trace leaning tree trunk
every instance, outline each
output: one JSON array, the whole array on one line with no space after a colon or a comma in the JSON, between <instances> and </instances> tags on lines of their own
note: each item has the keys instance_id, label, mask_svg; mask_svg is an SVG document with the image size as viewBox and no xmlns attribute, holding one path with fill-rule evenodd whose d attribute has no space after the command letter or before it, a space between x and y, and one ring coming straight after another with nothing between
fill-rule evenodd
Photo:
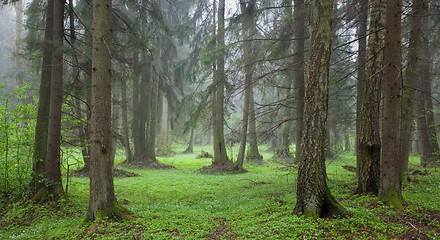
<instances>
[{"instance_id":1,"label":"leaning tree trunk","mask_svg":"<svg viewBox=\"0 0 440 240\"><path fill-rule=\"evenodd\" d=\"M95 0L93 3L93 23L92 80L92 99L91 138L91 158L90 181L90 192L89 205L87 213L87 220L92 221L96 220L115 219L122 219L125 212L123 208L118 205L114 191L113 176L113 171L114 159L112 153L111 92L111 83L112 79L111 68L111 22L112 4L111 0Z\"/></svg>"},{"instance_id":2,"label":"leaning tree trunk","mask_svg":"<svg viewBox=\"0 0 440 240\"><path fill-rule=\"evenodd\" d=\"M319 217L323 217L342 216L346 214L344 209L336 200L331 193L327 185L326 179L327 179L324 154L327 116L328 112L329 72L329 65L331 52L333 0L312 0L311 7L311 26L310 43L307 70L307 78L305 88L305 104L303 134L302 150L298 173L297 188L297 199L295 209L295 213L302 214L306 216Z\"/></svg>"},{"instance_id":3,"label":"leaning tree trunk","mask_svg":"<svg viewBox=\"0 0 440 240\"><path fill-rule=\"evenodd\" d=\"M384 202L402 210L402 198L401 193L402 177L401 179L402 168L400 158L400 131L399 127L400 117L401 87L402 83L401 72L401 24L402 0L388 0L386 12L386 29L384 55L384 85L382 131L382 158L380 178L380 189L379 196Z\"/></svg>"},{"instance_id":4,"label":"leaning tree trunk","mask_svg":"<svg viewBox=\"0 0 440 240\"><path fill-rule=\"evenodd\" d=\"M406 70L405 79L403 87L401 107L401 134L400 138L401 150L402 172L407 172L408 170L409 157L411 145L412 128L414 117L414 108L415 94L418 75L418 64L421 35L422 12L423 0L413 0L411 16L411 28L409 44L408 59Z\"/></svg>"},{"instance_id":5,"label":"leaning tree trunk","mask_svg":"<svg viewBox=\"0 0 440 240\"><path fill-rule=\"evenodd\" d=\"M294 64L293 75L294 86L295 104L295 113L296 117L295 134L296 147L295 156L295 162L299 162L301 154L302 136L303 121L304 105L304 58L305 40L306 18L306 14L307 16L304 0L295 0L294 11L294 19L296 30L294 36L295 39L294 44L294 55L293 60Z\"/></svg>"},{"instance_id":6,"label":"leaning tree trunk","mask_svg":"<svg viewBox=\"0 0 440 240\"><path fill-rule=\"evenodd\" d=\"M45 173L45 169L47 145L49 118L48 119L49 114L51 85L53 41L53 4L54 0L49 0L47 4L46 13L46 19L45 34L43 46L43 55L41 76L39 92L38 110L35 131L35 135L33 155L33 178L31 184L32 189L36 191L42 188L44 185L42 181Z\"/></svg>"},{"instance_id":7,"label":"leaning tree trunk","mask_svg":"<svg viewBox=\"0 0 440 240\"><path fill-rule=\"evenodd\" d=\"M47 192L48 196L53 196L53 200L57 200L63 192L61 176L60 156L61 134L61 118L63 94L63 90L62 86L63 82L63 48L62 50L64 31L63 27L64 9L64 1L54 1L53 36L54 49L52 57L51 98L49 116L48 140L47 144L46 161L45 177L48 181L47 188Z\"/></svg>"},{"instance_id":8,"label":"leaning tree trunk","mask_svg":"<svg viewBox=\"0 0 440 240\"><path fill-rule=\"evenodd\" d=\"M364 84L363 97L359 122L359 134L357 144L357 169L358 185L356 191L357 194L367 194L371 193L375 195L379 193L380 162L381 146L379 117L383 75L383 58L385 15L386 0L373 0L370 21L370 32L368 44L368 59L371 59L367 62L366 71L366 80Z\"/></svg>"}]
</instances>

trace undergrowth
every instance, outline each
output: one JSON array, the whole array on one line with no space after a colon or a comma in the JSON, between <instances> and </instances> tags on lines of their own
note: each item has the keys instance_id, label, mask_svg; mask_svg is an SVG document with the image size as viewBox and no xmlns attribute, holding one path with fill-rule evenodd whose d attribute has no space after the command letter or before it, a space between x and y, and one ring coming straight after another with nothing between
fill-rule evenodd
<instances>
[{"instance_id":1,"label":"undergrowth","mask_svg":"<svg viewBox=\"0 0 440 240\"><path fill-rule=\"evenodd\" d=\"M419 170L416 157L411 159L410 172L411 181L404 184L405 212L399 212L383 204L375 196L358 196L352 194L356 184L355 173L346 170L341 166L348 165L355 166L355 159L352 154L342 155L336 159L327 161L327 169L330 189L342 204L349 212L349 217L341 219L309 219L293 214L295 203L296 169L288 169L282 163L271 161L269 154L264 155L265 165L245 165L248 173L227 175L206 175L196 171L201 167L210 165L212 160L207 158L195 159L202 149L196 148L193 154L177 154L171 157L158 158L163 163L171 165L176 169L163 170L123 169L140 175L136 177L124 178L115 178L115 189L119 203L131 210L135 214L136 220L121 222L101 222L92 229L81 225L88 205L88 178L69 177L69 198L55 203L41 205L22 200L12 202L5 198L0 201L0 239L242 239L246 238L257 239L434 239L440 239L440 207L438 203L440 194L440 169L429 169L425 175L412 174L415 170ZM124 159L117 159L118 164Z\"/></svg>"}]
</instances>

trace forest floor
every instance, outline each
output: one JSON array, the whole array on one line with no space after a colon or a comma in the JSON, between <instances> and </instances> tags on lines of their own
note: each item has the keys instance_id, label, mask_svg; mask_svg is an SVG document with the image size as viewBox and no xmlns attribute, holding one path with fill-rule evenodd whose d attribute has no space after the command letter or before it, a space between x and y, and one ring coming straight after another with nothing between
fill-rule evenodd
<instances>
[{"instance_id":1,"label":"forest floor","mask_svg":"<svg viewBox=\"0 0 440 240\"><path fill-rule=\"evenodd\" d=\"M417 157L411 159L409 181L405 181L403 195L405 202L405 211L399 212L382 203L375 196L360 196L352 194L356 184L355 174L342 166L356 166L353 154L343 154L334 159L327 161L328 183L333 194L349 212L349 216L341 219L312 219L294 215L297 168L290 169L278 161L270 160L272 154L264 153L265 165L246 165L247 173L228 175L210 175L199 173L198 168L211 165L211 159L206 158L196 159L197 154L210 147L198 147L194 154L177 154L172 157L158 157L161 162L176 167L168 170L155 170L119 168L140 175L135 177L115 177L115 190L119 203L131 210L136 220L121 222L101 222L92 231L82 224L85 217L88 204L88 177L69 177L68 199L51 204L34 204L24 200L0 199L0 239L243 239L247 238L252 239L440 239L440 167L426 170L417 167ZM115 159L119 164L124 159Z\"/></svg>"}]
</instances>

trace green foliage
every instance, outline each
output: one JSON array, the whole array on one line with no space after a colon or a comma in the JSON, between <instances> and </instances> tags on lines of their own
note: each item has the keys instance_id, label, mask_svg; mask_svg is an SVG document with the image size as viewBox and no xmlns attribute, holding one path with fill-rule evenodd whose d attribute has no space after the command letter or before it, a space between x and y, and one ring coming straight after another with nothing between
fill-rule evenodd
<instances>
[{"instance_id":1,"label":"green foliage","mask_svg":"<svg viewBox=\"0 0 440 240\"><path fill-rule=\"evenodd\" d=\"M5 216L0 222L0 239L14 238L25 239L245 239L398 239L439 238L440 216L440 208L438 204L440 173L438 169L429 170L427 175L413 176L414 181L406 183L403 194L406 201L404 212L397 212L374 196L359 196L351 194L355 185L355 173L344 170L343 165L355 165L354 153L346 154L326 162L330 188L333 194L349 212L349 217L338 219L310 219L293 214L295 203L296 169L287 169L279 163L268 161L264 166L246 166L248 172L244 174L226 175L203 175L196 170L201 167L210 165L212 160L207 158L195 159L196 155L208 147L195 146L194 154L177 154L173 157L159 158L160 163L174 165L175 169L163 170L124 169L141 175L133 178L115 178L115 189L119 204L135 213L136 219L127 221L102 221L90 226L82 225L88 202L88 178L72 177L69 200L47 205L34 205L27 202L19 202L3 207L0 214ZM417 169L418 159L411 158L410 170ZM123 161L123 153L118 151L118 156L115 160L116 165ZM176 152L182 152L186 146L172 146ZM264 159L270 159L269 153L265 153Z\"/></svg>"},{"instance_id":2,"label":"green foliage","mask_svg":"<svg viewBox=\"0 0 440 240\"><path fill-rule=\"evenodd\" d=\"M32 167L32 157L36 110L36 104L25 104L25 94L27 87L16 88L13 92L7 92L5 83L0 86L0 175L0 194L9 196L11 199L13 195L17 195L24 190L28 186L31 179Z\"/></svg>"}]
</instances>

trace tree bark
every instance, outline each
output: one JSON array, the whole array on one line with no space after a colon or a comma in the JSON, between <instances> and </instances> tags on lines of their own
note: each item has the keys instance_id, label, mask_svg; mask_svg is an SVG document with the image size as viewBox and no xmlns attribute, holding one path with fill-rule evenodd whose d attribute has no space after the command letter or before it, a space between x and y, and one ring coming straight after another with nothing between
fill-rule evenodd
<instances>
[{"instance_id":1,"label":"tree bark","mask_svg":"<svg viewBox=\"0 0 440 240\"><path fill-rule=\"evenodd\" d=\"M142 117L140 113L140 82L139 84L140 79L139 72L140 72L139 55L137 52L133 52L132 59L134 63L134 67L132 93L133 116L132 125L132 129L134 149L134 156L138 156L141 155L144 145L141 136L141 131L145 130L140 128L140 124Z\"/></svg>"},{"instance_id":2,"label":"tree bark","mask_svg":"<svg viewBox=\"0 0 440 240\"><path fill-rule=\"evenodd\" d=\"M62 50L63 43L64 31L63 27L64 21L64 1L54 1L53 24L53 39L54 47L52 57L51 96L49 117L47 150L46 155L46 164L45 177L48 181L48 196L53 195L53 200L57 200L62 192L62 185L60 163L61 128L61 117L63 94L63 48Z\"/></svg>"},{"instance_id":3,"label":"tree bark","mask_svg":"<svg viewBox=\"0 0 440 240\"><path fill-rule=\"evenodd\" d=\"M22 40L23 34L23 0L19 0L15 2L14 3L14 7L16 15L16 22L15 43L16 43L15 48L15 55L16 53L15 62L15 75L16 85L20 87L23 83L24 72L23 67L23 58L19 55L23 54L23 42L22 44L23 38Z\"/></svg>"},{"instance_id":4,"label":"tree bark","mask_svg":"<svg viewBox=\"0 0 440 240\"><path fill-rule=\"evenodd\" d=\"M295 162L300 162L302 139L303 118L304 112L304 64L305 40L306 18L306 8L304 0L295 0L294 11L294 21L296 29L294 36L295 39L294 44L294 55L293 60L294 64L293 75L294 86L295 104L295 113L296 117L295 136L296 141Z\"/></svg>"},{"instance_id":5,"label":"tree bark","mask_svg":"<svg viewBox=\"0 0 440 240\"><path fill-rule=\"evenodd\" d=\"M360 131L361 113L363 96L366 77L367 51L367 28L368 10L369 0L358 0L360 7L359 11L360 13L358 16L359 23L357 31L358 42L359 46L358 49L357 68L358 66L357 75L357 82L356 87L357 91L356 100L356 153L357 159L359 159L359 152L358 148L359 142ZM370 33L371 31L371 27L370 25ZM359 165L359 163L356 164Z\"/></svg>"},{"instance_id":6,"label":"tree bark","mask_svg":"<svg viewBox=\"0 0 440 240\"><path fill-rule=\"evenodd\" d=\"M121 85L121 89L122 97L121 101L122 115L122 124L123 138L123 142L125 150L126 160L127 162L131 162L133 157L130 144L129 128L128 121L128 110L127 89L127 84L125 80L122 80Z\"/></svg>"},{"instance_id":7,"label":"tree bark","mask_svg":"<svg viewBox=\"0 0 440 240\"><path fill-rule=\"evenodd\" d=\"M400 131L399 127L400 117L401 87L402 83L401 74L401 24L402 0L388 0L386 12L386 29L384 55L384 86L382 130L382 158L380 178L380 188L379 197L385 202L401 210L403 209L402 204L401 187L402 181L401 177L402 169L400 158Z\"/></svg>"},{"instance_id":8,"label":"tree bark","mask_svg":"<svg viewBox=\"0 0 440 240\"><path fill-rule=\"evenodd\" d=\"M253 83L252 85L251 83L249 95L250 93L249 100L249 130L248 134L249 138L249 144L246 156L246 160L248 161L252 161L261 162L263 158L261 154L259 153L258 144L258 134L256 124L256 114L254 97L253 92L254 92L253 87Z\"/></svg>"},{"instance_id":9,"label":"tree bark","mask_svg":"<svg viewBox=\"0 0 440 240\"><path fill-rule=\"evenodd\" d=\"M166 96L164 96L166 95L162 96L162 105L161 116L160 135L160 144L158 148L158 151L160 154L167 155L171 152L170 151L168 144L168 102Z\"/></svg>"},{"instance_id":10,"label":"tree bark","mask_svg":"<svg viewBox=\"0 0 440 240\"><path fill-rule=\"evenodd\" d=\"M214 104L215 104L214 109L215 114L214 123L214 154L213 165L221 165L229 162L227 155L225 142L224 137L224 91L226 78L225 73L225 0L219 0L218 5L218 26L217 43L220 50L219 50L217 62L217 69L216 80L217 84L215 97Z\"/></svg>"},{"instance_id":11,"label":"tree bark","mask_svg":"<svg viewBox=\"0 0 440 240\"><path fill-rule=\"evenodd\" d=\"M356 191L357 194L372 194L377 195L379 191L380 165L381 146L380 131L380 105L382 88L383 74L383 53L385 34L384 28L385 22L386 0L373 0L370 21L370 33L368 43L368 60L366 70L366 78L360 116L359 136L357 138L357 169L358 185Z\"/></svg>"},{"instance_id":12,"label":"tree bark","mask_svg":"<svg viewBox=\"0 0 440 240\"><path fill-rule=\"evenodd\" d=\"M87 215L88 221L111 219L122 219L125 211L118 205L114 191L113 176L113 171L114 159L112 153L112 149L111 96L111 83L112 79L111 68L111 48L112 44L111 31L111 22L112 4L111 0L95 0L93 3L93 35L92 68L92 104L91 133L91 159L90 182L90 192L89 205Z\"/></svg>"},{"instance_id":13,"label":"tree bark","mask_svg":"<svg viewBox=\"0 0 440 240\"><path fill-rule=\"evenodd\" d=\"M33 155L33 177L31 185L35 192L43 187L42 179L44 178L45 171L48 133L49 119L50 100L52 68L53 34L53 0L49 0L47 5L46 14L46 19L45 34L43 46L43 58L39 94L38 111L35 132L35 137Z\"/></svg>"},{"instance_id":14,"label":"tree bark","mask_svg":"<svg viewBox=\"0 0 440 240\"><path fill-rule=\"evenodd\" d=\"M423 0L413 0L411 16L411 26L408 55L408 61L405 73L405 79L403 87L401 107L401 134L400 138L401 150L401 156L402 172L408 172L408 167L409 156L411 145L411 139L412 125L414 117L414 105L418 74L418 63L420 46L421 36L422 14Z\"/></svg>"},{"instance_id":15,"label":"tree bark","mask_svg":"<svg viewBox=\"0 0 440 240\"><path fill-rule=\"evenodd\" d=\"M309 52L307 70L307 78L305 88L305 103L302 150L300 163L298 172L297 189L297 199L295 209L295 213L300 213L306 216L317 217L324 217L343 216L346 214L344 209L336 200L331 193L327 185L326 180L327 179L324 155L326 128L328 109L329 75L329 64L331 51L333 0L312 0L311 7L310 47Z\"/></svg>"}]
</instances>

